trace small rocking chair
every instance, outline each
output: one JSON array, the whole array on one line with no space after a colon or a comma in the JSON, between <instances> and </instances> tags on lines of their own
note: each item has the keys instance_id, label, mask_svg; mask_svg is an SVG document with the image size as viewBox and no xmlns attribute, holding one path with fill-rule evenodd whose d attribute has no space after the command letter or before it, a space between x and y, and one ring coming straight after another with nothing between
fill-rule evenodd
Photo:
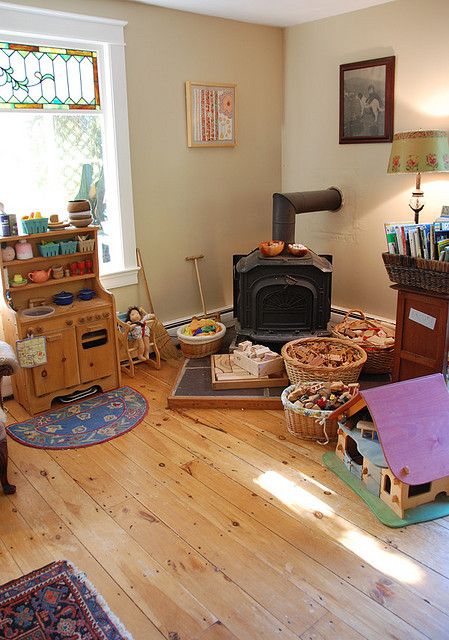
<instances>
[{"instance_id":1,"label":"small rocking chair","mask_svg":"<svg viewBox=\"0 0 449 640\"><path fill-rule=\"evenodd\" d=\"M159 371L161 361L159 349L155 341L154 328L154 322L151 318L149 321L150 329L150 348L153 352L156 358L142 361L138 358L138 345L137 341L129 338L129 334L132 327L117 316L116 322L119 348L119 356L121 369L127 373L130 377L134 377L135 373L135 364L142 362L146 363L152 366Z\"/></svg>"}]
</instances>

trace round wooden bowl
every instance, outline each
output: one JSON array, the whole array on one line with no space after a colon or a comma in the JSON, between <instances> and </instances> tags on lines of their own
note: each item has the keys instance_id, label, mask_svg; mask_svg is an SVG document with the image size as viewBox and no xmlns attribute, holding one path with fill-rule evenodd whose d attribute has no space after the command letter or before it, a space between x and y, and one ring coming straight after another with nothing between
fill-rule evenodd
<instances>
[{"instance_id":1,"label":"round wooden bowl","mask_svg":"<svg viewBox=\"0 0 449 640\"><path fill-rule=\"evenodd\" d=\"M274 257L282 253L285 245L284 241L274 241L269 241L259 243L259 249L261 253L264 257Z\"/></svg>"},{"instance_id":2,"label":"round wooden bowl","mask_svg":"<svg viewBox=\"0 0 449 640\"><path fill-rule=\"evenodd\" d=\"M67 211L70 213L85 212L90 211L91 208L90 203L88 200L72 200L74 201L69 201L67 207Z\"/></svg>"},{"instance_id":3,"label":"round wooden bowl","mask_svg":"<svg viewBox=\"0 0 449 640\"><path fill-rule=\"evenodd\" d=\"M306 246L299 244L288 244L287 249L288 253L292 255L297 257L301 257L307 254L309 250Z\"/></svg>"},{"instance_id":4,"label":"round wooden bowl","mask_svg":"<svg viewBox=\"0 0 449 640\"><path fill-rule=\"evenodd\" d=\"M92 215L90 209L89 210L82 212L73 213L69 214L69 219L72 220L79 220L88 218L93 216Z\"/></svg>"},{"instance_id":5,"label":"round wooden bowl","mask_svg":"<svg viewBox=\"0 0 449 640\"><path fill-rule=\"evenodd\" d=\"M88 227L91 223L93 219L91 215L89 218L87 218L79 220L70 220L71 225L72 225L77 228L83 228Z\"/></svg>"}]
</instances>

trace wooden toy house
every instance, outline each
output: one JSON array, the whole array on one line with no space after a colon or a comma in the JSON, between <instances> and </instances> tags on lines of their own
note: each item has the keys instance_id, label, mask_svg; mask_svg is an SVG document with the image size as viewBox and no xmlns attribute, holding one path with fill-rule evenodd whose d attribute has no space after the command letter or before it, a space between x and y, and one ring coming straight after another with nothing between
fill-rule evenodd
<instances>
[{"instance_id":1,"label":"wooden toy house","mask_svg":"<svg viewBox=\"0 0 449 640\"><path fill-rule=\"evenodd\" d=\"M402 519L406 511L449 495L449 395L442 373L423 377L361 391L347 404L333 413L331 417L339 417L339 427L336 454L350 472L358 477L368 490L386 503Z\"/></svg>"}]
</instances>

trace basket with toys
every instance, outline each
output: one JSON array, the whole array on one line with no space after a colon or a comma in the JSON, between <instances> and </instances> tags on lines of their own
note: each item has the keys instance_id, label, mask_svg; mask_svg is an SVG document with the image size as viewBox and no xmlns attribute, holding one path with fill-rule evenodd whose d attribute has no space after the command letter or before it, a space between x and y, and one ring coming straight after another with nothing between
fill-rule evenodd
<instances>
[{"instance_id":1,"label":"basket with toys","mask_svg":"<svg viewBox=\"0 0 449 640\"><path fill-rule=\"evenodd\" d=\"M284 390L281 397L288 430L291 434L301 439L318 441L322 444L326 444L331 440L336 439L338 426L336 419L328 419L334 410L352 399L359 389L359 383L346 383L340 381L306 381L291 385Z\"/></svg>"},{"instance_id":2,"label":"basket with toys","mask_svg":"<svg viewBox=\"0 0 449 640\"><path fill-rule=\"evenodd\" d=\"M346 314L342 322L332 327L332 335L336 338L348 339L362 347L367 354L367 359L362 370L366 373L378 374L391 373L393 365L395 338L395 329L390 325L377 321L368 320L363 312L358 309L351 309ZM361 317L350 317L356 313Z\"/></svg>"},{"instance_id":3,"label":"basket with toys","mask_svg":"<svg viewBox=\"0 0 449 640\"><path fill-rule=\"evenodd\" d=\"M189 324L181 327L177 330L177 334L183 355L188 358L200 358L217 353L220 349L226 330L225 326L221 323L211 318L193 318Z\"/></svg>"}]
</instances>

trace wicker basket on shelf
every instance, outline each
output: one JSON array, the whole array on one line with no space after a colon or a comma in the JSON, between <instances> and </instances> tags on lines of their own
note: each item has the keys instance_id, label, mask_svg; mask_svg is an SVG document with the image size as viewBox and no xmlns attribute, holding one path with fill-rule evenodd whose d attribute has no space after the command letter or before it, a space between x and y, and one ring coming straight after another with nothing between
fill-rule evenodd
<instances>
[{"instance_id":1,"label":"wicker basket on shelf","mask_svg":"<svg viewBox=\"0 0 449 640\"><path fill-rule=\"evenodd\" d=\"M345 340L334 338L320 338L311 337L296 340L289 342L282 347L281 353L283 357L290 382L295 383L314 380L329 381L356 382L367 359L367 354L362 348ZM316 353L338 351L346 356L346 361L340 364L325 366L305 363L302 357L305 351L309 350L312 356L315 352L316 347Z\"/></svg>"},{"instance_id":2,"label":"wicker basket on shelf","mask_svg":"<svg viewBox=\"0 0 449 640\"><path fill-rule=\"evenodd\" d=\"M353 341L364 349L367 355L367 359L363 369L364 373L377 374L381 374L390 373L392 369L394 356L394 344L371 344L365 340L362 343L357 341L363 339L356 336L352 338L345 333L349 330L352 334L356 329L373 329L375 332L382 331L387 334L387 338L394 338L395 333L394 328L387 324L379 321L374 321L368 320L362 310L356 309L351 309L345 315L343 321L337 324L332 327L332 334L334 337ZM349 316L355 313L360 314L360 320Z\"/></svg>"},{"instance_id":3,"label":"wicker basket on shelf","mask_svg":"<svg viewBox=\"0 0 449 640\"><path fill-rule=\"evenodd\" d=\"M177 335L183 355L187 358L202 358L219 352L226 332L226 328L222 323L218 323L220 326L220 331L212 336L189 336L184 334L183 331L189 325L184 325L177 330Z\"/></svg>"},{"instance_id":4,"label":"wicker basket on shelf","mask_svg":"<svg viewBox=\"0 0 449 640\"><path fill-rule=\"evenodd\" d=\"M384 253L382 255L386 270L391 281L406 287L417 288L438 293L449 294L449 263L436 260L430 260L403 255Z\"/></svg>"}]
</instances>

